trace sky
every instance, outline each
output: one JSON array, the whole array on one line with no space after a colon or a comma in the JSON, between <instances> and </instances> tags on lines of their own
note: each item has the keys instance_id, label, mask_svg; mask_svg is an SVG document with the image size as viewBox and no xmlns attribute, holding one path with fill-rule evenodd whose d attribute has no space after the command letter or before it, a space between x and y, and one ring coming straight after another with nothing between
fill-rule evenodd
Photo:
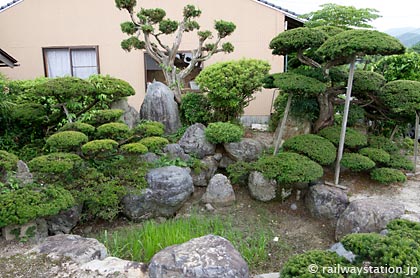
<instances>
[{"instance_id":1,"label":"sky","mask_svg":"<svg viewBox=\"0 0 420 278\"><path fill-rule=\"evenodd\" d=\"M386 0L331 0L327 1L323 0L268 0L268 1L298 14L302 14L322 9L318 6L327 3L333 3L346 6L353 6L357 8L373 8L379 11L378 14L382 16L382 17L370 22L377 30L384 32L390 29L410 27L420 28L420 1L414 0L400 0L396 1Z\"/></svg>"}]
</instances>

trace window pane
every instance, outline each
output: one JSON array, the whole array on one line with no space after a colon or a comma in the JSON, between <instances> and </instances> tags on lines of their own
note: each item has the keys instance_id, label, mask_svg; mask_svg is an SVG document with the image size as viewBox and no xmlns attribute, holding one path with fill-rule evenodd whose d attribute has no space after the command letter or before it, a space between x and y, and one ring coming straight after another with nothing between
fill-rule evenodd
<instances>
[{"instance_id":1,"label":"window pane","mask_svg":"<svg viewBox=\"0 0 420 278\"><path fill-rule=\"evenodd\" d=\"M73 68L73 76L77 77L82 78L82 79L87 78L92 75L98 73L96 67L81 67L77 68Z\"/></svg>"},{"instance_id":2,"label":"window pane","mask_svg":"<svg viewBox=\"0 0 420 278\"><path fill-rule=\"evenodd\" d=\"M71 51L72 62L73 68L73 76L81 78L88 78L90 75L98 73L97 62L97 55L95 49L75 49Z\"/></svg>"},{"instance_id":3,"label":"window pane","mask_svg":"<svg viewBox=\"0 0 420 278\"><path fill-rule=\"evenodd\" d=\"M47 66L47 71L48 77L52 77L52 78L56 77L69 76L71 75L70 58L70 54L68 49L45 49L46 60Z\"/></svg>"}]
</instances>

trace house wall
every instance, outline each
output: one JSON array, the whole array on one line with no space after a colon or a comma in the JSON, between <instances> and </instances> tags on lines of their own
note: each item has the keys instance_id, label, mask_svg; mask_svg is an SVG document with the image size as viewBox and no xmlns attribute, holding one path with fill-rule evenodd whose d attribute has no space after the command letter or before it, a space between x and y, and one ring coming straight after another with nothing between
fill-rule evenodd
<instances>
[{"instance_id":1,"label":"house wall","mask_svg":"<svg viewBox=\"0 0 420 278\"><path fill-rule=\"evenodd\" d=\"M25 0L19 4L0 13L0 23L1 47L19 61L20 66L12 69L1 67L0 71L13 79L31 79L44 75L42 47L98 45L99 49L100 73L106 74L126 80L136 89L136 95L129 98L130 104L138 110L143 100L145 91L144 54L140 51L134 51L127 53L120 48L120 41L127 37L120 30L119 23L130 20L128 14L124 11L120 11L116 8L113 0ZM208 1L202 0L179 0L175 1L155 0L138 1L142 7L149 8L160 7L166 10L169 18L180 19L183 7L188 4L194 4L202 10L202 14L198 21L203 29L213 29L214 20L221 19L234 22L237 27L236 31L227 39L235 45L235 52L228 54L220 53L205 62L205 66L217 62L245 58L253 58L267 60L272 66L272 72L280 72L283 67L282 57L272 55L267 45L274 36L283 31L284 25L284 14L276 10L252 0L231 0L227 1L217 0ZM246 109L246 115L269 115L273 96L273 90L265 90L256 94L256 98ZM188 50L194 48L197 44L197 37L193 34L185 34L180 50Z\"/></svg>"}]
</instances>

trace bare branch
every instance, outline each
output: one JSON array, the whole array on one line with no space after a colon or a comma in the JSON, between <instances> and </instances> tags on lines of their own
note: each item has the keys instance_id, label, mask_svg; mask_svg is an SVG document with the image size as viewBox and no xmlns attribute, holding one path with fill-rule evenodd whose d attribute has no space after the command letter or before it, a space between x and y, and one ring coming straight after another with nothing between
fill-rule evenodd
<instances>
[{"instance_id":1,"label":"bare branch","mask_svg":"<svg viewBox=\"0 0 420 278\"><path fill-rule=\"evenodd\" d=\"M319 63L312 59L311 59L303 54L303 49L299 49L297 52L297 57L299 61L306 65L317 68L321 68L322 67Z\"/></svg>"}]
</instances>

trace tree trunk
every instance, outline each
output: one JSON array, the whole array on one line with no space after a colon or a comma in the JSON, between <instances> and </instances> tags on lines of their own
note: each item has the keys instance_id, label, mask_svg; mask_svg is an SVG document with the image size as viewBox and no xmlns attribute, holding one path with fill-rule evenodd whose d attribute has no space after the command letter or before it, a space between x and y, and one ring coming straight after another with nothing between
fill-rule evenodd
<instances>
[{"instance_id":1,"label":"tree trunk","mask_svg":"<svg viewBox=\"0 0 420 278\"><path fill-rule=\"evenodd\" d=\"M275 142L275 147L273 155L275 155L277 154L280 147L281 147L281 143L287 120L290 109L292 97L293 97L293 94L290 93L288 97L287 103L286 106L281 123L278 124L280 124L277 129L279 129Z\"/></svg>"},{"instance_id":2,"label":"tree trunk","mask_svg":"<svg viewBox=\"0 0 420 278\"><path fill-rule=\"evenodd\" d=\"M179 80L179 78L176 74L172 74L172 72L169 72L165 70L163 70L163 71L167 85L173 92L175 101L179 104L181 104L181 89L180 84L181 80Z\"/></svg>"},{"instance_id":3,"label":"tree trunk","mask_svg":"<svg viewBox=\"0 0 420 278\"><path fill-rule=\"evenodd\" d=\"M317 133L319 131L323 128L332 125L334 122L334 108L333 103L331 99L331 95L328 90L318 95L317 98L319 106L319 116L315 123L314 124L314 133Z\"/></svg>"}]
</instances>

